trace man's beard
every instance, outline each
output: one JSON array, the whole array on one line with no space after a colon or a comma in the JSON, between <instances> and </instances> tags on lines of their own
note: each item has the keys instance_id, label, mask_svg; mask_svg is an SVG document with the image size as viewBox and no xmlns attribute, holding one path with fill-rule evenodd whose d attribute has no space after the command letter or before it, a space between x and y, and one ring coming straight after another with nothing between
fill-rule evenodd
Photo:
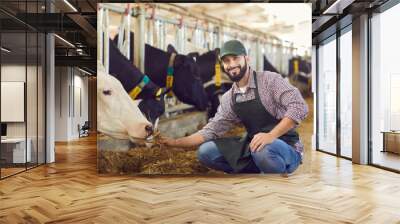
<instances>
[{"instance_id":1,"label":"man's beard","mask_svg":"<svg viewBox=\"0 0 400 224\"><path fill-rule=\"evenodd\" d=\"M233 68L227 70L226 73L230 79L231 81L235 82L239 82L244 76L247 70L247 62L245 62L245 64L242 68L240 65ZM237 68L241 69L239 70L239 74L237 74L233 76L231 75L230 71L234 70L235 69Z\"/></svg>"}]
</instances>

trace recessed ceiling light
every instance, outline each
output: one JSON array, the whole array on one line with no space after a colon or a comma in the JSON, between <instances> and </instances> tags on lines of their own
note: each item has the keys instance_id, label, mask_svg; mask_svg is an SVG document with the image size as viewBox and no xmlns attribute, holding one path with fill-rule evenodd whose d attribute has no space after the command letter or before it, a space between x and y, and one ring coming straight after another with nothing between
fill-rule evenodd
<instances>
[{"instance_id":1,"label":"recessed ceiling light","mask_svg":"<svg viewBox=\"0 0 400 224\"><path fill-rule=\"evenodd\" d=\"M75 48L75 45L74 45L65 39L60 36L56 34L53 35L68 45L74 48Z\"/></svg>"},{"instance_id":2,"label":"recessed ceiling light","mask_svg":"<svg viewBox=\"0 0 400 224\"><path fill-rule=\"evenodd\" d=\"M337 0L326 9L322 14L326 15L327 14L342 14L344 9L354 2L354 0Z\"/></svg>"},{"instance_id":3,"label":"recessed ceiling light","mask_svg":"<svg viewBox=\"0 0 400 224\"><path fill-rule=\"evenodd\" d=\"M78 67L78 71L79 70L84 73L90 76L93 75L87 71L84 70Z\"/></svg>"},{"instance_id":4,"label":"recessed ceiling light","mask_svg":"<svg viewBox=\"0 0 400 224\"><path fill-rule=\"evenodd\" d=\"M7 53L10 53L12 51L4 47L1 47L1 50Z\"/></svg>"},{"instance_id":5,"label":"recessed ceiling light","mask_svg":"<svg viewBox=\"0 0 400 224\"><path fill-rule=\"evenodd\" d=\"M69 0L64 0L64 1L73 11L78 12L78 10L69 2L67 1Z\"/></svg>"}]
</instances>

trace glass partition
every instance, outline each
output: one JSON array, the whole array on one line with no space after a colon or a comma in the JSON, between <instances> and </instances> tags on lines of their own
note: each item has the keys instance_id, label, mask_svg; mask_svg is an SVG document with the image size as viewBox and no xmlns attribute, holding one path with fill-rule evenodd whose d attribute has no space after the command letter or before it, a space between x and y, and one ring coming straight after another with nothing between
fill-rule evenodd
<instances>
[{"instance_id":1,"label":"glass partition","mask_svg":"<svg viewBox=\"0 0 400 224\"><path fill-rule=\"evenodd\" d=\"M395 28L400 20L400 3L382 13L374 15L371 19L372 42L371 57L372 62L371 83L371 125L372 149L371 160L372 164L400 171L400 102L399 98L400 92L400 71L398 59L398 55L400 48L398 41L400 37L400 33Z\"/></svg>"},{"instance_id":2,"label":"glass partition","mask_svg":"<svg viewBox=\"0 0 400 224\"><path fill-rule=\"evenodd\" d=\"M0 153L0 177L1 179L37 166L37 165L45 163L45 69L44 69L46 53L45 52L45 35L39 31L21 21L28 13L39 13L44 11L44 1L0 1L0 7L4 10L11 13L0 12L0 45L1 49L0 64L0 88L1 92L0 105L1 136Z\"/></svg>"},{"instance_id":3,"label":"glass partition","mask_svg":"<svg viewBox=\"0 0 400 224\"><path fill-rule=\"evenodd\" d=\"M318 90L318 106L317 110L318 116L318 130L317 134L318 138L318 144L317 148L322 151L336 154L336 135L337 131L336 118L336 99L337 95L336 86L336 37L334 36L318 47Z\"/></svg>"}]
</instances>

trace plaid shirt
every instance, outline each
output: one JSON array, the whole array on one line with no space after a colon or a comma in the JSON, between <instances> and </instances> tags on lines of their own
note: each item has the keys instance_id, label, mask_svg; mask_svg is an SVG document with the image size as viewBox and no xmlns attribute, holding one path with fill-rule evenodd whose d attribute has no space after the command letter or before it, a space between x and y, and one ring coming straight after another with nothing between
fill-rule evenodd
<instances>
[{"instance_id":1,"label":"plaid shirt","mask_svg":"<svg viewBox=\"0 0 400 224\"><path fill-rule=\"evenodd\" d=\"M277 119L280 120L286 116L296 122L296 128L300 122L305 119L308 113L308 107L298 89L293 86L279 74L273 72L265 71L256 73L259 94L262 103L268 112ZM250 70L250 74L248 85L246 90L243 94L238 87L237 83L233 83L232 88L223 95L219 106L217 112L214 117L209 120L208 124L197 132L202 135L206 141L220 137L232 127L232 126L241 122L240 120L234 112L232 106L232 94L234 94L237 102L241 102L251 100L255 98L255 84L252 70ZM295 144L295 149L302 154L304 147L301 141L300 141Z\"/></svg>"}]
</instances>

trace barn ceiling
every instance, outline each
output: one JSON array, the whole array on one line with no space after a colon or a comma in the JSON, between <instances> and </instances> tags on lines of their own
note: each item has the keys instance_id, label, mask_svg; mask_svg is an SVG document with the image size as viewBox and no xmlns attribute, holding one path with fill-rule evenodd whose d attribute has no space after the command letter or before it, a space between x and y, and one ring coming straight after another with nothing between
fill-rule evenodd
<instances>
[{"instance_id":1,"label":"barn ceiling","mask_svg":"<svg viewBox=\"0 0 400 224\"><path fill-rule=\"evenodd\" d=\"M276 36L280 39L292 42L297 46L311 47L311 14L312 7L311 3L210 3L206 4L202 3L174 3L173 5L189 9L188 11L212 16L225 21L229 21L237 24L243 26Z\"/></svg>"}]
</instances>

